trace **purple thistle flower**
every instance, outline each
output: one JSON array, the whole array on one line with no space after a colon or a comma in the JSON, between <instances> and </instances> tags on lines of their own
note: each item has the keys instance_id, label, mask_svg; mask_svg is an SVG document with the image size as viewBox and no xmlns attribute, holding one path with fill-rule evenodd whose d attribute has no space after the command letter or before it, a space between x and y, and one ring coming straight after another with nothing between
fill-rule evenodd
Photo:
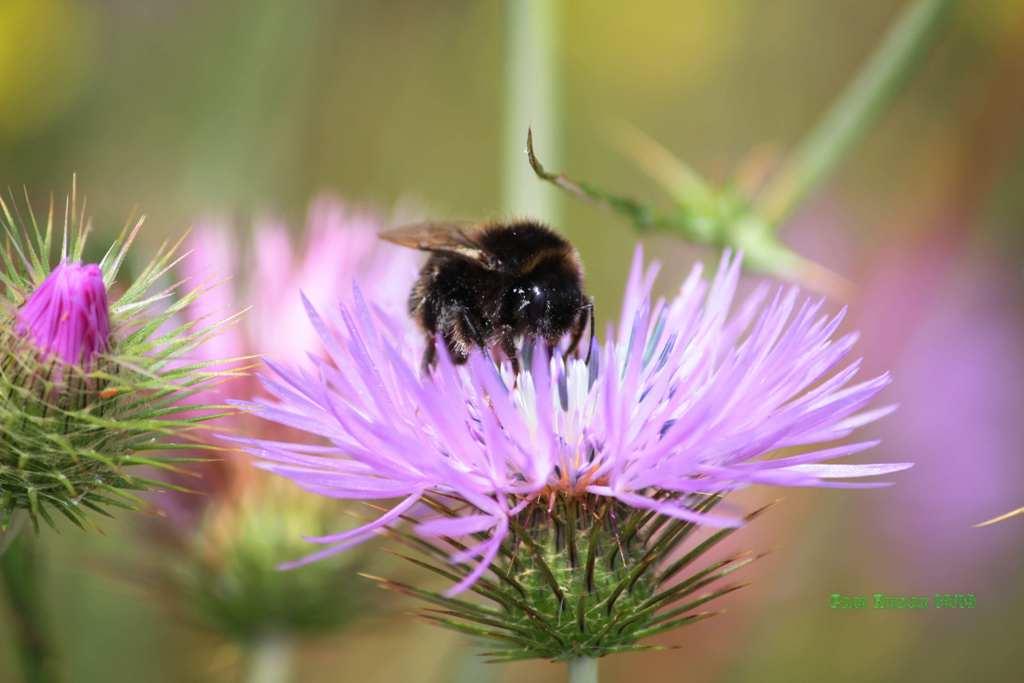
<instances>
[{"instance_id":1,"label":"purple thistle flower","mask_svg":"<svg viewBox=\"0 0 1024 683\"><path fill-rule=\"evenodd\" d=\"M475 353L464 367L454 366L443 352L433 376L420 376L415 330L365 303L357 291L352 306L341 305L341 325L330 327L307 301L307 309L328 353L309 370L290 369L273 362L261 381L271 397L241 404L265 419L325 438L329 446L252 439L244 442L262 468L292 479L307 491L338 499L400 500L375 521L351 531L307 540L329 547L289 566L296 566L326 557L367 540L433 495L464 502L456 516L417 515L416 533L425 538L468 538L468 546L451 557L454 564L478 560L474 569L448 592L453 595L473 585L496 557L515 517L532 502L557 495L611 499L627 507L712 526L738 526L741 519L696 510L679 502L685 494L722 492L758 483L791 486L874 487L886 484L834 481L890 473L910 467L909 463L857 465L826 462L876 445L874 441L832 444L894 408L864 409L889 380L887 374L853 384L860 361L840 366L856 340L855 333L833 338L844 315L821 315L822 302L800 301L796 287L769 296L766 288L757 289L732 316L730 310L740 273L740 258L726 254L710 284L696 265L674 299L650 301L657 265L645 267L637 249L617 333L609 329L606 344L594 344L590 362L524 348L524 372L515 379L507 362L497 367L487 354ZM788 455L767 458L783 448Z\"/></svg>"},{"instance_id":2,"label":"purple thistle flower","mask_svg":"<svg viewBox=\"0 0 1024 683\"><path fill-rule=\"evenodd\" d=\"M55 356L68 365L80 364L87 370L97 356L107 350L110 332L109 307L102 273L98 265L73 262L60 262L32 294L16 314L15 333L30 339L34 346L46 356Z\"/></svg>"}]
</instances>

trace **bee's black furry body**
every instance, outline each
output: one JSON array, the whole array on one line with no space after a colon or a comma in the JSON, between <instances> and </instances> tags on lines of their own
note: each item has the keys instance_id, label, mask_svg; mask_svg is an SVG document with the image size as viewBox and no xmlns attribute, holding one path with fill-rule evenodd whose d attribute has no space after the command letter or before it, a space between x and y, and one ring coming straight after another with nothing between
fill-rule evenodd
<instances>
[{"instance_id":1,"label":"bee's black furry body","mask_svg":"<svg viewBox=\"0 0 1024 683\"><path fill-rule=\"evenodd\" d=\"M553 349L567 333L572 332L571 351L576 349L593 306L583 290L582 268L575 248L556 232L535 221L522 220L513 222L486 224L461 233L459 238L466 247L457 251L433 248L410 295L409 311L428 336L424 364L429 367L434 361L434 339L440 334L455 364L464 362L474 347L502 350L518 369L514 342L519 337L542 340Z\"/></svg>"}]
</instances>

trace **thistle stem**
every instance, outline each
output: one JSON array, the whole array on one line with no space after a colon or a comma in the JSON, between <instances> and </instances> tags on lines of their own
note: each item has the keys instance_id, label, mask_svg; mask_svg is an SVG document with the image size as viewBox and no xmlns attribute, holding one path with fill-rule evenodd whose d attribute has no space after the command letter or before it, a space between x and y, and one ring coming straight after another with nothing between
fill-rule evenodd
<instances>
[{"instance_id":1,"label":"thistle stem","mask_svg":"<svg viewBox=\"0 0 1024 683\"><path fill-rule=\"evenodd\" d=\"M30 534L17 534L13 520L2 542L10 544L0 558L0 573L12 619L16 647L21 664L23 679L26 683L54 683L60 680L49 633L44 619L43 592L42 583L44 579L41 559L34 537ZM6 538L15 532L16 538Z\"/></svg>"},{"instance_id":2,"label":"thistle stem","mask_svg":"<svg viewBox=\"0 0 1024 683\"><path fill-rule=\"evenodd\" d=\"M880 46L820 122L803 141L766 190L761 205L761 216L773 227L784 221L807 195L831 173L855 143L859 141L898 92L937 35L945 17L953 4L952 0L915 0L904 11L885 36Z\"/></svg>"},{"instance_id":3,"label":"thistle stem","mask_svg":"<svg viewBox=\"0 0 1024 683\"><path fill-rule=\"evenodd\" d=\"M249 647L247 654L247 662L246 683L287 683L291 677L293 642L288 638L280 634L266 635Z\"/></svg>"},{"instance_id":4,"label":"thistle stem","mask_svg":"<svg viewBox=\"0 0 1024 683\"><path fill-rule=\"evenodd\" d=\"M598 683L598 659L590 657L579 657L568 661L568 679L569 683Z\"/></svg>"},{"instance_id":5,"label":"thistle stem","mask_svg":"<svg viewBox=\"0 0 1024 683\"><path fill-rule=\"evenodd\" d=\"M529 127L544 140L547 157L558 163L562 141L557 92L559 73L555 48L558 39L559 21L558 4L547 0L507 0L506 5L506 57L504 119L502 209L508 215L529 215L557 224L559 220L557 204L562 200L556 190L536 180L525 157L524 141Z\"/></svg>"},{"instance_id":6,"label":"thistle stem","mask_svg":"<svg viewBox=\"0 0 1024 683\"><path fill-rule=\"evenodd\" d=\"M0 557L2 557L22 531L28 519L27 513L20 509L16 509L11 515L9 522L6 528L0 531Z\"/></svg>"}]
</instances>

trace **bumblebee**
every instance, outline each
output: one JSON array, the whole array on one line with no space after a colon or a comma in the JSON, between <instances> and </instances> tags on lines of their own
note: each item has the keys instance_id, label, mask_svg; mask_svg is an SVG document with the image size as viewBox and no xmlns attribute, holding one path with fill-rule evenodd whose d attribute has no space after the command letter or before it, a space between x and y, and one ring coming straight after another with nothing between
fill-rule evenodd
<instances>
[{"instance_id":1,"label":"bumblebee","mask_svg":"<svg viewBox=\"0 0 1024 683\"><path fill-rule=\"evenodd\" d=\"M540 222L527 219L506 222L476 223L427 222L409 225L382 233L381 239L430 253L409 296L408 307L411 316L424 331L427 339L422 366L428 371L436 362L436 337L440 335L456 365L465 362L473 348L485 349L496 355L505 354L518 374L517 340L543 340L551 354L567 334L571 336L565 355L576 353L588 323L593 336L593 301L584 292L582 267L577 250L570 242Z\"/></svg>"}]
</instances>

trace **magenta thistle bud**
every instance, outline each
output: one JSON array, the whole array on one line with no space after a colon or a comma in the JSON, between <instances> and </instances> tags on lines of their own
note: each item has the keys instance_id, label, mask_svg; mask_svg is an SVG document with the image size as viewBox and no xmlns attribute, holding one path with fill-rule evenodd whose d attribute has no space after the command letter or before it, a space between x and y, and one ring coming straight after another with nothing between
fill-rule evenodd
<instances>
[{"instance_id":1,"label":"magenta thistle bud","mask_svg":"<svg viewBox=\"0 0 1024 683\"><path fill-rule=\"evenodd\" d=\"M56 356L66 364L79 364L88 369L98 355L107 350L110 333L109 307L102 273L98 265L64 261L60 263L30 295L17 314L15 328L16 333L27 338L46 356Z\"/></svg>"}]
</instances>

